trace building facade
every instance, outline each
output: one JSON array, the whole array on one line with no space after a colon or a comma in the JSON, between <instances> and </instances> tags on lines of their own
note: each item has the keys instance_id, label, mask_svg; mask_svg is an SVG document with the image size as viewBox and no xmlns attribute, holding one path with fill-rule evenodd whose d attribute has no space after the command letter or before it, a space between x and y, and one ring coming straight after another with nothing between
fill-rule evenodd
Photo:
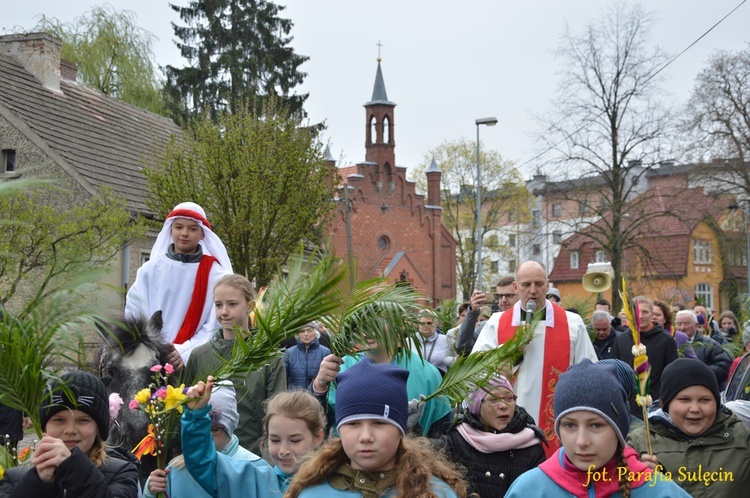
<instances>
[{"instance_id":1,"label":"building facade","mask_svg":"<svg viewBox=\"0 0 750 498\"><path fill-rule=\"evenodd\" d=\"M441 222L441 173L434 161L426 172L428 188L427 196L416 193L414 182L406 180L406 168L395 165L395 102L388 101L381 66L379 61L371 100L365 104L365 161L337 170L341 180L337 190L337 207L329 234L332 248L339 257L345 258L350 255L357 267L360 279L384 275L389 281L408 283L435 304L442 299L454 298L456 293L456 240Z\"/></svg>"}]
</instances>

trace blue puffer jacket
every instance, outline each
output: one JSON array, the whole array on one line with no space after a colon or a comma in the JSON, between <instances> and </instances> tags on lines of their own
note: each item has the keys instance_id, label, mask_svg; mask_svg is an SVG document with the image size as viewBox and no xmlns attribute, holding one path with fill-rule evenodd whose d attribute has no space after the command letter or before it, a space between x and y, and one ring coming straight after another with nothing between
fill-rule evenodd
<instances>
[{"instance_id":1,"label":"blue puffer jacket","mask_svg":"<svg viewBox=\"0 0 750 498\"><path fill-rule=\"evenodd\" d=\"M326 347L319 344L319 341L316 339L307 346L298 340L296 347L295 346L285 351L285 360L287 379L287 385L288 389L301 388L306 389L318 373L320 364L325 357L330 354L330 350Z\"/></svg>"}]
</instances>

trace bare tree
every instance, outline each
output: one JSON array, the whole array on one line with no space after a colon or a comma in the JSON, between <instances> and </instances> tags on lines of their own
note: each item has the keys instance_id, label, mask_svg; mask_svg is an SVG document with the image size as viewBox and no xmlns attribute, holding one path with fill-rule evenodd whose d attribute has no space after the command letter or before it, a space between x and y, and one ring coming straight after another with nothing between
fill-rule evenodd
<instances>
[{"instance_id":1,"label":"bare tree","mask_svg":"<svg viewBox=\"0 0 750 498\"><path fill-rule=\"evenodd\" d=\"M659 74L668 57L661 51L648 45L652 16L639 5L614 2L600 19L589 21L579 34L567 28L558 53L563 68L559 97L555 100L553 117L549 119L542 140L553 153L550 163L558 171L566 171L569 178L584 176L598 178L587 188L572 188L569 200L581 205L581 216L570 218L571 230L578 231L582 219L587 225L593 218L602 220L587 230L587 236L595 241L610 256L617 283L621 280L623 252L640 237L651 219L664 214L639 208L637 198L644 202L645 175L651 166L657 164L662 149L671 135L672 113L660 105L656 99L659 93ZM616 291L613 295L613 309L619 309L620 301Z\"/></svg>"},{"instance_id":2,"label":"bare tree","mask_svg":"<svg viewBox=\"0 0 750 498\"><path fill-rule=\"evenodd\" d=\"M711 179L721 182L722 188L744 193L750 196L750 171L747 166L747 162L750 158L750 48L737 52L717 51L711 57L707 67L699 73L690 99L688 103L684 125L685 130L689 132L689 140L685 147L688 153L699 159L712 161L709 167L703 168L701 172L704 179Z\"/></svg>"}]
</instances>

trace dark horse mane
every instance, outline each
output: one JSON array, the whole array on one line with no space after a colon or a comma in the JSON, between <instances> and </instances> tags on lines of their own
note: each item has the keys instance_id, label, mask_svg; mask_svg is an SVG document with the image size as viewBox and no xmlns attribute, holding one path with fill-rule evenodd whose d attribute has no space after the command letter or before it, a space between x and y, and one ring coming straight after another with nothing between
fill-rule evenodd
<instances>
[{"instance_id":1,"label":"dark horse mane","mask_svg":"<svg viewBox=\"0 0 750 498\"><path fill-rule=\"evenodd\" d=\"M172 347L163 341L161 331L163 325L161 311L157 311L148 320L144 317L119 317L110 321L106 329L101 331L105 339L99 358L99 374L108 381L108 394L118 393L125 402L111 428L107 443L125 452L130 452L147 433L148 417L143 411L129 409L128 404L136 393L153 382L151 367L157 364L163 365ZM144 456L139 471L142 482L156 467L155 457ZM169 380L177 381L176 375Z\"/></svg>"},{"instance_id":2,"label":"dark horse mane","mask_svg":"<svg viewBox=\"0 0 750 498\"><path fill-rule=\"evenodd\" d=\"M104 349L113 348L120 349L123 357L128 357L134 354L137 348L142 345L153 351L164 352L169 352L169 346L161 338L160 332L163 325L161 310L154 312L150 320L143 316L133 317L120 316L108 323L108 330L103 331L105 339ZM102 362L106 357L103 353L100 358L99 370L102 375L106 366Z\"/></svg>"}]
</instances>

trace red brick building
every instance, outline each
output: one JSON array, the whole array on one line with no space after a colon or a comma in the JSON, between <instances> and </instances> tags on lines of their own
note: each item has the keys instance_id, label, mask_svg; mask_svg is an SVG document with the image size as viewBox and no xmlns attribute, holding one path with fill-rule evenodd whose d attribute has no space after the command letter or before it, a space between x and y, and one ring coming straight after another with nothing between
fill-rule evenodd
<instances>
[{"instance_id":1,"label":"red brick building","mask_svg":"<svg viewBox=\"0 0 750 498\"><path fill-rule=\"evenodd\" d=\"M329 234L334 252L343 258L351 251L360 278L384 275L391 281L407 282L435 303L440 299L453 298L456 293L456 241L441 221L441 173L434 162L426 172L428 187L427 197L416 193L414 183L406 180L406 168L395 166L395 127L394 112L396 104L387 98L381 67L379 60L372 99L365 104L365 162L337 170L342 180L338 190L338 205Z\"/></svg>"}]
</instances>

